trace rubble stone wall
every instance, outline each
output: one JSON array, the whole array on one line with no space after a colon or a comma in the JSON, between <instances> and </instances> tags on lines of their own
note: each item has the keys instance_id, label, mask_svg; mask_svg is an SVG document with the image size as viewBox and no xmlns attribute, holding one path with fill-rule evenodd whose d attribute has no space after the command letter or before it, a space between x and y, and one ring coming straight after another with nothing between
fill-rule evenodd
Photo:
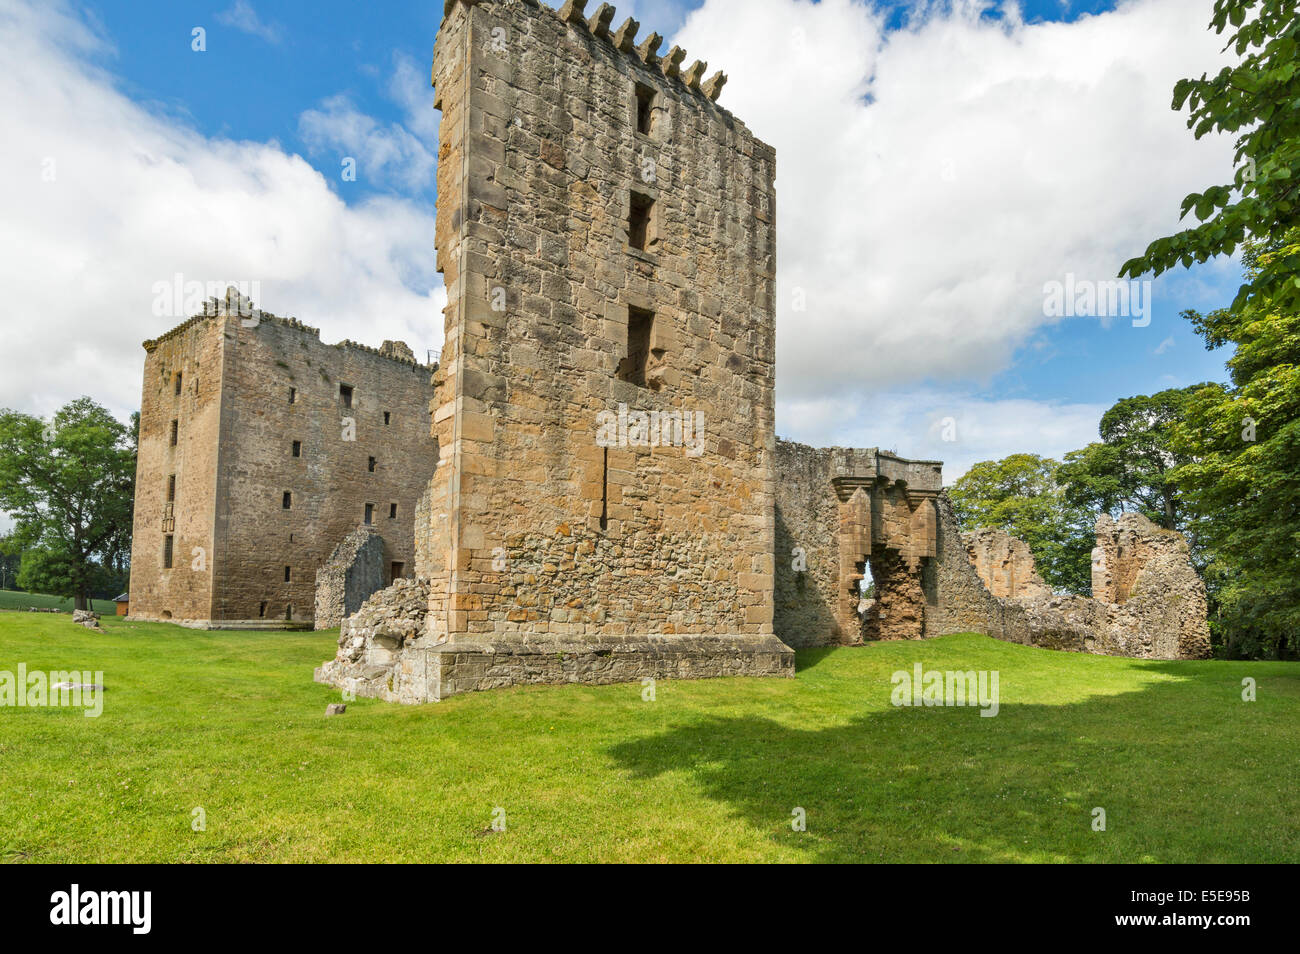
<instances>
[{"instance_id":1,"label":"rubble stone wall","mask_svg":"<svg viewBox=\"0 0 1300 954\"><path fill-rule=\"evenodd\" d=\"M364 602L385 586L386 577L384 541L373 527L362 526L350 533L333 552L324 566L317 571L314 625L317 630L339 627L345 618L359 611Z\"/></svg>"}]
</instances>

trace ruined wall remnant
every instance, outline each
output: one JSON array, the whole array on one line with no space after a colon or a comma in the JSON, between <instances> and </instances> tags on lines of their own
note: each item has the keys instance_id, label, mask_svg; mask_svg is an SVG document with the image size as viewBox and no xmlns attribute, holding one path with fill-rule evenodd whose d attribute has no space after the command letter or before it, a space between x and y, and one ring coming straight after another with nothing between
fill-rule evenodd
<instances>
[{"instance_id":1,"label":"ruined wall remnant","mask_svg":"<svg viewBox=\"0 0 1300 954\"><path fill-rule=\"evenodd\" d=\"M1170 659L1206 658L1210 653L1205 587L1191 563L1188 546L1181 534L1158 527L1140 514L1124 514L1117 522L1104 514L1098 519L1093 557L1093 597L1053 594L1037 575L1026 544L1000 531L983 529L966 536L971 563L1002 610L1000 621L1012 614L1016 625L1004 629L1001 638L1044 647L1141 658Z\"/></svg>"},{"instance_id":2,"label":"ruined wall remnant","mask_svg":"<svg viewBox=\"0 0 1300 954\"><path fill-rule=\"evenodd\" d=\"M579 1L556 11L535 2L447 2L434 53L435 106L440 110L436 255L448 292L433 430L440 458L420 514L417 570L430 584L425 639L406 639L393 666L420 679L402 698L423 701L518 681L603 681L659 675L792 674L793 654L772 632L775 295L775 153L715 101L725 77L705 81L703 63L685 64L681 49L660 56L657 34L637 45L635 20L613 30L609 5L588 17Z\"/></svg>"},{"instance_id":3,"label":"ruined wall remnant","mask_svg":"<svg viewBox=\"0 0 1300 954\"><path fill-rule=\"evenodd\" d=\"M924 569L937 553L938 513L934 505L941 487L941 467L937 461L910 461L876 449L817 448L778 439L776 453L776 567L774 620L777 634L791 646L853 645L868 639L917 638L923 634L925 614ZM862 613L859 586L869 570L877 591Z\"/></svg>"},{"instance_id":4,"label":"ruined wall remnant","mask_svg":"<svg viewBox=\"0 0 1300 954\"><path fill-rule=\"evenodd\" d=\"M256 628L309 628L313 622L317 572L343 538L368 518L383 540L385 574L408 575L415 562L414 510L436 466L427 408L434 396L430 369L414 361L407 346L391 341L381 350L350 342L323 344L318 329L264 312L230 287L223 298L210 300L201 313L146 344L131 567L131 616L203 627Z\"/></svg>"},{"instance_id":5,"label":"ruined wall remnant","mask_svg":"<svg viewBox=\"0 0 1300 954\"><path fill-rule=\"evenodd\" d=\"M985 527L963 535L968 555L979 576L992 595L1000 599L1029 599L1050 597L1052 590L1038 575L1033 555L1027 544L1002 530Z\"/></svg>"},{"instance_id":6,"label":"ruined wall remnant","mask_svg":"<svg viewBox=\"0 0 1300 954\"><path fill-rule=\"evenodd\" d=\"M372 526L361 526L345 537L316 575L316 590L314 624L317 630L338 627L345 618L357 612L365 601L386 585L385 549L383 539Z\"/></svg>"}]
</instances>

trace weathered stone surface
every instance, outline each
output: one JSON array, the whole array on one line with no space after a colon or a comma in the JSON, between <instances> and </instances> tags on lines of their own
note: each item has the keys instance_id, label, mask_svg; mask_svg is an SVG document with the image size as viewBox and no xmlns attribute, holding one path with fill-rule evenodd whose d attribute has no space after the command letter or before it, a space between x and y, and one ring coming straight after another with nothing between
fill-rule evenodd
<instances>
[{"instance_id":1,"label":"weathered stone surface","mask_svg":"<svg viewBox=\"0 0 1300 954\"><path fill-rule=\"evenodd\" d=\"M775 632L791 646L852 645L867 639L918 638L923 634L925 597L922 585L923 569L936 554L937 514L934 501L942 485L940 463L931 461L910 461L876 449L816 448L778 439L776 449L776 481ZM858 588L869 564L877 597L863 605Z\"/></svg>"},{"instance_id":2,"label":"weathered stone surface","mask_svg":"<svg viewBox=\"0 0 1300 954\"><path fill-rule=\"evenodd\" d=\"M1053 592L1037 573L1033 555L1026 543L996 528L981 528L962 536L968 555L979 576L992 595L1000 599L1049 599Z\"/></svg>"},{"instance_id":3,"label":"weathered stone surface","mask_svg":"<svg viewBox=\"0 0 1300 954\"><path fill-rule=\"evenodd\" d=\"M308 628L313 620L316 573L339 542L365 518L367 504L385 547L385 570L414 571L414 507L435 469L437 449L429 434L429 405L433 402L432 369L416 361L406 344L387 340L379 350L348 341L325 345L317 329L261 311L231 288L192 318L146 344L131 570L130 617L203 627ZM164 567L164 552L171 537L172 567Z\"/></svg>"},{"instance_id":4,"label":"weathered stone surface","mask_svg":"<svg viewBox=\"0 0 1300 954\"><path fill-rule=\"evenodd\" d=\"M1093 554L1093 597L1053 594L1037 575L1026 544L999 531L980 530L966 538L970 558L980 577L987 583L1000 612L989 611L999 638L1049 648L1153 659L1196 659L1210 656L1205 587L1190 561L1190 550L1181 534L1158 527L1140 514L1124 514L1117 522L1102 514L1096 526L1097 545Z\"/></svg>"},{"instance_id":5,"label":"weathered stone surface","mask_svg":"<svg viewBox=\"0 0 1300 954\"><path fill-rule=\"evenodd\" d=\"M73 622L88 629L99 632L105 632L99 624L100 617L99 614L84 610L74 610L72 616Z\"/></svg>"},{"instance_id":6,"label":"weathered stone surface","mask_svg":"<svg viewBox=\"0 0 1300 954\"><path fill-rule=\"evenodd\" d=\"M327 705L325 713L325 717L330 717L343 714L346 712L347 708L346 704L338 703L332 703Z\"/></svg>"},{"instance_id":7,"label":"weathered stone surface","mask_svg":"<svg viewBox=\"0 0 1300 954\"><path fill-rule=\"evenodd\" d=\"M373 526L362 526L352 531L335 549L323 567L316 572L315 629L326 629L341 625L346 617L358 611L366 600L385 585L384 541Z\"/></svg>"}]
</instances>

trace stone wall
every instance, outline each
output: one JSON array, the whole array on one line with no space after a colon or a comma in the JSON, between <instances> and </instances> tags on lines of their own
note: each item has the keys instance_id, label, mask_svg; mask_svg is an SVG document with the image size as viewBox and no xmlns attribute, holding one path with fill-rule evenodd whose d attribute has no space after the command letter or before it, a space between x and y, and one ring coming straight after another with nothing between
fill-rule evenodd
<instances>
[{"instance_id":1,"label":"stone wall","mask_svg":"<svg viewBox=\"0 0 1300 954\"><path fill-rule=\"evenodd\" d=\"M790 646L854 645L868 639L919 638L923 633L925 610L923 571L937 553L938 515L934 504L941 486L941 464L931 461L910 461L876 449L817 448L778 439L776 451L776 564L774 619L776 633ZM877 597L862 606L858 589L869 565Z\"/></svg>"},{"instance_id":2,"label":"stone wall","mask_svg":"<svg viewBox=\"0 0 1300 954\"><path fill-rule=\"evenodd\" d=\"M324 344L317 329L260 311L232 291L177 328L147 343L131 583L131 616L204 626L301 628L312 625L316 574L340 540L368 518L383 540L385 574L411 575L415 564L414 525L416 505L435 469L435 451L426 410L434 395L429 369L414 361L406 345L388 341L382 351L351 342ZM165 537L172 536L173 566L162 567ZM173 420L178 437L175 447L169 442ZM175 476L174 500L168 500L171 476ZM181 374L181 394L175 394L176 374Z\"/></svg>"},{"instance_id":3,"label":"stone wall","mask_svg":"<svg viewBox=\"0 0 1300 954\"><path fill-rule=\"evenodd\" d=\"M1035 562L1028 544L999 529L985 527L962 536L968 556L980 578L993 596L1002 599L1029 599L1050 597L1052 590L1038 575Z\"/></svg>"},{"instance_id":4,"label":"stone wall","mask_svg":"<svg viewBox=\"0 0 1300 954\"><path fill-rule=\"evenodd\" d=\"M361 526L344 538L316 574L316 586L314 624L317 630L340 626L345 618L359 611L363 603L386 585L385 549L383 540L372 526Z\"/></svg>"},{"instance_id":5,"label":"stone wall","mask_svg":"<svg viewBox=\"0 0 1300 954\"><path fill-rule=\"evenodd\" d=\"M965 537L972 565L987 587L989 623L983 630L996 637L1048 648L1151 659L1205 659L1210 653L1205 586L1191 563L1188 545L1181 534L1158 527L1140 514L1124 514L1117 522L1102 514L1096 525L1097 545L1093 553L1094 597L1053 593L1037 575L1026 544L999 531L980 530Z\"/></svg>"}]
</instances>

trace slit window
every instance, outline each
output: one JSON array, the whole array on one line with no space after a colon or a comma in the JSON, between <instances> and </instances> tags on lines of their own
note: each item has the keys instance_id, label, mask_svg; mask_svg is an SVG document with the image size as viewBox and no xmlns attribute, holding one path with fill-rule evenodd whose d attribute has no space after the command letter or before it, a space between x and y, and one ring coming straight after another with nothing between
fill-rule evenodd
<instances>
[{"instance_id":1,"label":"slit window","mask_svg":"<svg viewBox=\"0 0 1300 954\"><path fill-rule=\"evenodd\" d=\"M297 393L296 388L290 386L288 396L288 403L292 405L297 403L296 399L297 397Z\"/></svg>"},{"instance_id":2,"label":"slit window","mask_svg":"<svg viewBox=\"0 0 1300 954\"><path fill-rule=\"evenodd\" d=\"M389 519L396 519L398 510L398 505L395 503L390 503L389 514Z\"/></svg>"},{"instance_id":3,"label":"slit window","mask_svg":"<svg viewBox=\"0 0 1300 954\"><path fill-rule=\"evenodd\" d=\"M351 409L353 406L354 388L350 385L344 384L339 384L339 392L340 402L345 409Z\"/></svg>"},{"instance_id":4,"label":"slit window","mask_svg":"<svg viewBox=\"0 0 1300 954\"><path fill-rule=\"evenodd\" d=\"M284 566L284 582L291 582L292 579L291 568L290 566Z\"/></svg>"},{"instance_id":5,"label":"slit window","mask_svg":"<svg viewBox=\"0 0 1300 954\"><path fill-rule=\"evenodd\" d=\"M259 618L265 618L268 605L266 601L261 601L259 605L259 610L258 614Z\"/></svg>"},{"instance_id":6,"label":"slit window","mask_svg":"<svg viewBox=\"0 0 1300 954\"><path fill-rule=\"evenodd\" d=\"M373 473L376 471L377 462L375 457L368 457L368 472Z\"/></svg>"},{"instance_id":7,"label":"slit window","mask_svg":"<svg viewBox=\"0 0 1300 954\"><path fill-rule=\"evenodd\" d=\"M389 426L391 422L391 413L388 411L383 411L383 420L384 426Z\"/></svg>"},{"instance_id":8,"label":"slit window","mask_svg":"<svg viewBox=\"0 0 1300 954\"><path fill-rule=\"evenodd\" d=\"M292 492L288 491L284 491L282 497L282 509L289 510L292 508Z\"/></svg>"},{"instance_id":9,"label":"slit window","mask_svg":"<svg viewBox=\"0 0 1300 954\"><path fill-rule=\"evenodd\" d=\"M178 425L179 423L177 419L173 419L170 424L170 446L177 446L178 442Z\"/></svg>"},{"instance_id":10,"label":"slit window","mask_svg":"<svg viewBox=\"0 0 1300 954\"><path fill-rule=\"evenodd\" d=\"M654 117L654 105L657 94L653 88L642 84L636 84L635 90L637 113L637 131L648 136L652 133Z\"/></svg>"},{"instance_id":11,"label":"slit window","mask_svg":"<svg viewBox=\"0 0 1300 954\"><path fill-rule=\"evenodd\" d=\"M182 373L178 372L175 377L174 386L174 393L179 396L182 392Z\"/></svg>"},{"instance_id":12,"label":"slit window","mask_svg":"<svg viewBox=\"0 0 1300 954\"><path fill-rule=\"evenodd\" d=\"M164 570L173 568L174 552L174 539L173 535L166 535L164 538L163 555L162 560Z\"/></svg>"},{"instance_id":13,"label":"slit window","mask_svg":"<svg viewBox=\"0 0 1300 954\"><path fill-rule=\"evenodd\" d=\"M366 525L370 525L373 523L374 511L374 505L368 502L365 506L365 512L364 521Z\"/></svg>"},{"instance_id":14,"label":"slit window","mask_svg":"<svg viewBox=\"0 0 1300 954\"><path fill-rule=\"evenodd\" d=\"M301 441L292 441L292 455L295 459L301 457L301 447L302 449Z\"/></svg>"},{"instance_id":15,"label":"slit window","mask_svg":"<svg viewBox=\"0 0 1300 954\"><path fill-rule=\"evenodd\" d=\"M653 213L654 199L647 195L633 191L630 198L630 207L628 225L628 239L630 247L643 251L654 241L653 228Z\"/></svg>"},{"instance_id":16,"label":"slit window","mask_svg":"<svg viewBox=\"0 0 1300 954\"><path fill-rule=\"evenodd\" d=\"M167 493L167 502L175 502L176 486L176 477L174 474L168 476Z\"/></svg>"},{"instance_id":17,"label":"slit window","mask_svg":"<svg viewBox=\"0 0 1300 954\"><path fill-rule=\"evenodd\" d=\"M620 366L619 375L621 379L642 387L646 387L646 374L649 357L654 318L654 312L630 306L628 314L627 356Z\"/></svg>"}]
</instances>

